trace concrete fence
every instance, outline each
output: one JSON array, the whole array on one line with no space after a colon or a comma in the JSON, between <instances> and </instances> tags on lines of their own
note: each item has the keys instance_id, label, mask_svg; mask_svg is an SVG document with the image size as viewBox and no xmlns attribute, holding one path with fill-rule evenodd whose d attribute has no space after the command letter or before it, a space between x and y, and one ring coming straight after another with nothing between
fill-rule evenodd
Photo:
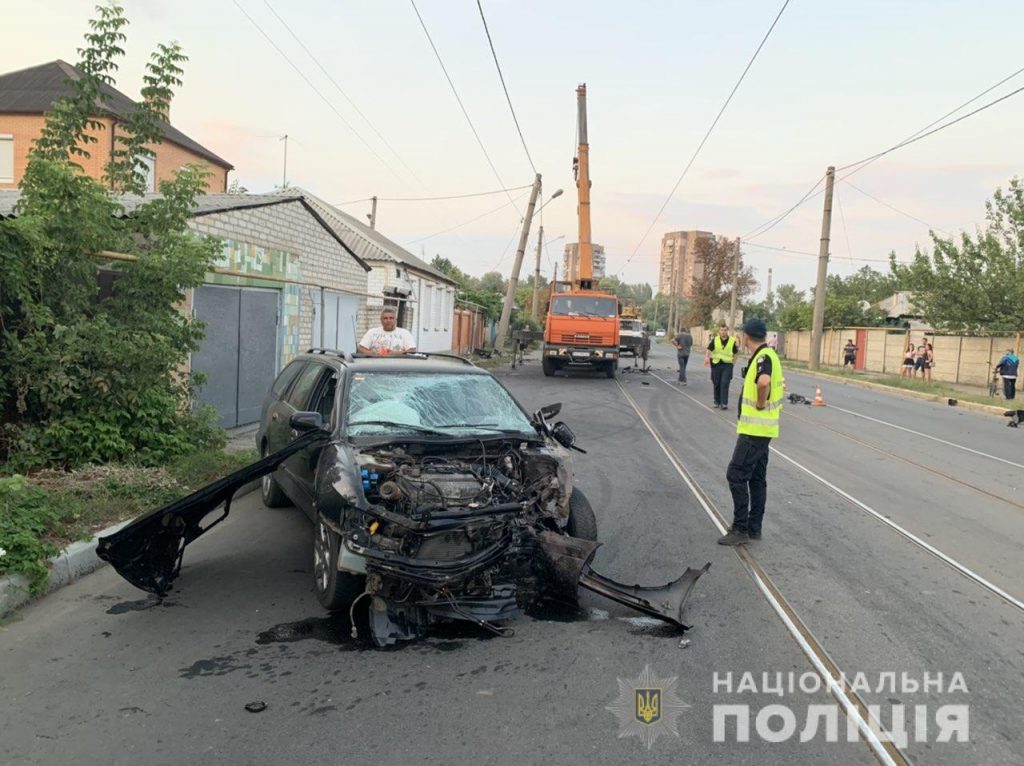
<instances>
[{"instance_id":1,"label":"concrete fence","mask_svg":"<svg viewBox=\"0 0 1024 766\"><path fill-rule=\"evenodd\" d=\"M821 360L823 365L838 366L843 365L843 350L848 340L853 340L858 349L855 369L871 372L899 374L907 348L911 343L916 347L927 341L933 345L934 359L931 378L935 381L986 386L992 375L992 369L1009 347L1020 353L1021 333L991 336L974 336L932 333L885 328L840 328L825 330L822 337ZM780 333L780 353L785 358L808 362L810 354L810 330Z\"/></svg>"}]
</instances>

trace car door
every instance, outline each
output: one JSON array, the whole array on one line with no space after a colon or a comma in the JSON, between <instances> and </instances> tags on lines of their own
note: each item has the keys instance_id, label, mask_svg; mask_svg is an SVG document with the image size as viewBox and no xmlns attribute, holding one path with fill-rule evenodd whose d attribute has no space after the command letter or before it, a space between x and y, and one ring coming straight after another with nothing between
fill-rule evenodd
<instances>
[{"instance_id":1,"label":"car door","mask_svg":"<svg viewBox=\"0 0 1024 766\"><path fill-rule=\"evenodd\" d=\"M319 384L323 378L330 370L328 366L316 361L309 361L306 367L300 372L284 397L270 414L271 428L275 435L272 445L275 451L281 449L296 438L299 433L289 425L291 416L297 412L305 411ZM290 457L282 464L277 476L278 480L288 497L299 506L305 508L307 491L302 485L299 479L302 473L300 466L300 452Z\"/></svg>"},{"instance_id":2,"label":"car door","mask_svg":"<svg viewBox=\"0 0 1024 766\"><path fill-rule=\"evenodd\" d=\"M315 514L315 494L316 472L323 446L318 445L305 448L298 452L286 462L297 491L297 496L293 498L312 520ZM311 396L304 405L304 411L319 412L325 425L333 431L336 421L336 402L338 393L341 389L339 372L332 368L328 368L327 372L320 376ZM292 430L292 437L297 438L299 433Z\"/></svg>"},{"instance_id":3,"label":"car door","mask_svg":"<svg viewBox=\"0 0 1024 766\"><path fill-rule=\"evenodd\" d=\"M291 386L308 364L305 360L298 359L288 364L275 381L264 401L261 419L261 430L257 443L266 442L266 454L271 454L285 447L290 439L285 400Z\"/></svg>"}]
</instances>

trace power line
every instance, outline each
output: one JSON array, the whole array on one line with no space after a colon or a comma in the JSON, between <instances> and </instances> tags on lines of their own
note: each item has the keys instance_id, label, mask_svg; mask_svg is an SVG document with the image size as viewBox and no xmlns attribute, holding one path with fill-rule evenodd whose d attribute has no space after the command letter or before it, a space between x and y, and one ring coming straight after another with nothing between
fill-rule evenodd
<instances>
[{"instance_id":1,"label":"power line","mask_svg":"<svg viewBox=\"0 0 1024 766\"><path fill-rule=\"evenodd\" d=\"M403 198L386 198L378 197L378 202L407 202L438 201L460 199L492 195L531 188L532 184L515 187L511 187L507 189L500 189L489 191L456 195L427 197ZM349 202L333 203L337 205L344 205L373 200L373 198L363 198L365 199L355 200Z\"/></svg>"},{"instance_id":2,"label":"power line","mask_svg":"<svg viewBox=\"0 0 1024 766\"><path fill-rule=\"evenodd\" d=\"M491 51L493 59L497 69L501 83L513 120L530 165L535 175L537 171L526 143L522 130L512 103L498 59L482 6L481 0L477 0L477 4Z\"/></svg>"},{"instance_id":3,"label":"power line","mask_svg":"<svg viewBox=\"0 0 1024 766\"><path fill-rule=\"evenodd\" d=\"M1019 92L1019 89L970 113L927 133L925 132L943 120L992 91L996 88L1024 72L1024 67L1017 70L917 131L889 149L838 169L841 171L856 166L851 172L837 179L837 181L844 181L854 174L862 170L883 156L903 146L921 139L989 107ZM822 193L814 191L821 182L819 179L808 193L785 212L760 225L742 238L744 242L752 237L758 237L778 224L801 205L813 196ZM943 232L937 227L931 227Z\"/></svg>"},{"instance_id":4,"label":"power line","mask_svg":"<svg viewBox=\"0 0 1024 766\"><path fill-rule=\"evenodd\" d=\"M514 201L510 201L504 203L500 206L468 220L464 222L427 236L416 239L403 244L403 246L407 246L430 239L463 227L469 224L488 216L505 208L514 203ZM521 194L517 199L521 199L526 194Z\"/></svg>"},{"instance_id":5,"label":"power line","mask_svg":"<svg viewBox=\"0 0 1024 766\"><path fill-rule=\"evenodd\" d=\"M728 106L778 22L790 1L785 0L769 28L760 42L734 86L702 139L656 215L641 238L633 252L619 271L619 274L636 255L676 192Z\"/></svg>"},{"instance_id":6,"label":"power line","mask_svg":"<svg viewBox=\"0 0 1024 766\"><path fill-rule=\"evenodd\" d=\"M913 215L894 206L856 186L851 181L845 180L846 185L850 187L881 205L890 209L908 218L924 225L931 229L948 234L948 231L940 227L935 226Z\"/></svg>"},{"instance_id":7,"label":"power line","mask_svg":"<svg viewBox=\"0 0 1024 766\"><path fill-rule=\"evenodd\" d=\"M744 247L748 246L767 250L776 251L784 254L784 256L818 258L820 254L807 251L797 250L784 247L772 246L751 242L743 242ZM851 256L850 261L888 263L890 259L886 258L854 257ZM911 261L897 261L901 263L908 263Z\"/></svg>"},{"instance_id":8,"label":"power line","mask_svg":"<svg viewBox=\"0 0 1024 766\"><path fill-rule=\"evenodd\" d=\"M741 240L746 243L756 237L762 236L765 233L775 227L812 196L815 196L815 191L825 177L823 174L806 193L793 206L758 226L742 236Z\"/></svg>"},{"instance_id":9,"label":"power line","mask_svg":"<svg viewBox=\"0 0 1024 766\"><path fill-rule=\"evenodd\" d=\"M501 177L463 103L434 42L416 5L415 0L410 0L411 4L430 45L463 114L495 177L498 181L501 188L506 188L506 184ZM510 194L506 193L510 202L514 202ZM516 205L517 212L521 212Z\"/></svg>"},{"instance_id":10,"label":"power line","mask_svg":"<svg viewBox=\"0 0 1024 766\"><path fill-rule=\"evenodd\" d=\"M397 152L391 144L341 87L336 80L273 7L268 0L264 0L265 5L320 70L354 110L370 128L374 133L416 181L422 185L422 183L415 173Z\"/></svg>"},{"instance_id":11,"label":"power line","mask_svg":"<svg viewBox=\"0 0 1024 766\"><path fill-rule=\"evenodd\" d=\"M836 170L841 171L859 165L871 162L903 147L914 143L937 133L983 111L1024 91L1023 86L990 102L968 113L910 139L905 140L881 152L861 160L841 167Z\"/></svg>"},{"instance_id":12,"label":"power line","mask_svg":"<svg viewBox=\"0 0 1024 766\"><path fill-rule=\"evenodd\" d=\"M365 139L333 104L299 68L237 1L239 0L232 0L234 5L249 21L316 94L375 157L400 181L402 180L391 166Z\"/></svg>"}]
</instances>

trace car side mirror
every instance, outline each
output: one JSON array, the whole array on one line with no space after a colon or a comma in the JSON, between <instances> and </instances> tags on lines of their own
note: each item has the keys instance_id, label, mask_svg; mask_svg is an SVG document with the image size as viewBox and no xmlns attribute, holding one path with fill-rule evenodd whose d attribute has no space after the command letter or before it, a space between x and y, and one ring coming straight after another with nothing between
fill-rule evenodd
<instances>
[{"instance_id":1,"label":"car side mirror","mask_svg":"<svg viewBox=\"0 0 1024 766\"><path fill-rule=\"evenodd\" d=\"M537 413L546 420L557 416L560 412L562 407L562 403L555 403L541 408Z\"/></svg>"},{"instance_id":2,"label":"car side mirror","mask_svg":"<svg viewBox=\"0 0 1024 766\"><path fill-rule=\"evenodd\" d=\"M319 430L326 431L327 427L320 412L310 411L295 412L290 418L289 421L291 428L297 431L304 432Z\"/></svg>"},{"instance_id":3,"label":"car side mirror","mask_svg":"<svg viewBox=\"0 0 1024 766\"><path fill-rule=\"evenodd\" d=\"M576 437L570 427L560 420L551 429L551 434L552 438L564 447L578 451L586 452L575 445Z\"/></svg>"}]
</instances>

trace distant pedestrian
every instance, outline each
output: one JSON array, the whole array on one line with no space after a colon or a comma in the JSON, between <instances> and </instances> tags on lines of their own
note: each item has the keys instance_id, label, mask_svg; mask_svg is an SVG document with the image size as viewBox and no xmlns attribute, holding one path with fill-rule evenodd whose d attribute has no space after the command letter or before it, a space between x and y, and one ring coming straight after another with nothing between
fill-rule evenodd
<instances>
[{"instance_id":1,"label":"distant pedestrian","mask_svg":"<svg viewBox=\"0 0 1024 766\"><path fill-rule=\"evenodd\" d=\"M766 473L770 441L779 434L779 419L783 403L783 372L779 357L765 342L767 327L761 319L750 319L741 327L744 347L751 352L750 363L744 371L735 449L726 474L734 504L733 522L730 531L717 542L723 545L737 545L761 538L767 491Z\"/></svg>"},{"instance_id":2,"label":"distant pedestrian","mask_svg":"<svg viewBox=\"0 0 1024 766\"><path fill-rule=\"evenodd\" d=\"M1019 366L1019 359L1012 349L1008 349L997 365L996 370L1003 378L1004 395L1007 400L1011 400L1015 399L1015 390L1016 382Z\"/></svg>"},{"instance_id":3,"label":"distant pedestrian","mask_svg":"<svg viewBox=\"0 0 1024 766\"><path fill-rule=\"evenodd\" d=\"M927 357L927 349L925 345L920 345L915 348L914 357L915 364L914 373L915 379L919 372L922 379L925 377L925 365Z\"/></svg>"},{"instance_id":4,"label":"distant pedestrian","mask_svg":"<svg viewBox=\"0 0 1024 766\"><path fill-rule=\"evenodd\" d=\"M924 348L924 361L922 367L922 376L925 381L931 382L931 372L934 365L934 352L932 344L926 342Z\"/></svg>"},{"instance_id":5,"label":"distant pedestrian","mask_svg":"<svg viewBox=\"0 0 1024 766\"><path fill-rule=\"evenodd\" d=\"M411 333L407 330L397 326L397 313L392 307L385 307L380 314L381 327L369 328L357 346L357 352L363 354L384 355L410 353L415 351L415 341Z\"/></svg>"},{"instance_id":6,"label":"distant pedestrian","mask_svg":"<svg viewBox=\"0 0 1024 766\"><path fill-rule=\"evenodd\" d=\"M733 376L734 357L738 347L738 342L736 338L730 336L728 327L723 323L718 329L717 333L708 344L705 360L710 362L713 391L714 407L726 410L728 406L729 387Z\"/></svg>"},{"instance_id":7,"label":"distant pedestrian","mask_svg":"<svg viewBox=\"0 0 1024 766\"><path fill-rule=\"evenodd\" d=\"M905 351L901 371L901 378L910 378L914 377L915 371L916 357L915 348L912 343L909 343Z\"/></svg>"},{"instance_id":8,"label":"distant pedestrian","mask_svg":"<svg viewBox=\"0 0 1024 766\"><path fill-rule=\"evenodd\" d=\"M677 359L679 370L678 381L685 385L687 384L686 370L693 342L693 337L686 329L680 329L671 342L677 351Z\"/></svg>"},{"instance_id":9,"label":"distant pedestrian","mask_svg":"<svg viewBox=\"0 0 1024 766\"><path fill-rule=\"evenodd\" d=\"M844 349L844 369L848 364L855 367L856 361L857 347L852 339L849 339Z\"/></svg>"}]
</instances>

